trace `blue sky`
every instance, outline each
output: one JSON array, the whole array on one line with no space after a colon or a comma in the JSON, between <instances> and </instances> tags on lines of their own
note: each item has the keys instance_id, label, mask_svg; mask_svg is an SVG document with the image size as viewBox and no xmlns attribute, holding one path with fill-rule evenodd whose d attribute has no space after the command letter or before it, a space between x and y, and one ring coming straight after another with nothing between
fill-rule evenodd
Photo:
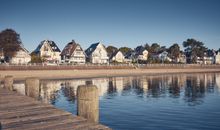
<instances>
[{"instance_id":1,"label":"blue sky","mask_svg":"<svg viewBox=\"0 0 220 130\"><path fill-rule=\"evenodd\" d=\"M133 48L139 45L147 43L160 43L160 44L168 47L174 43L182 44L182 42L188 38L194 38L203 42L204 42L207 47L215 49L220 48L220 0L0 0L0 29L1 31L7 28L15 29L20 35L23 43L29 51L33 51L42 40L47 39L55 41L62 50L65 45L73 39L77 42L81 44L85 50L90 44L101 41L107 46L109 45L113 45L117 47L126 46Z\"/></svg>"}]
</instances>

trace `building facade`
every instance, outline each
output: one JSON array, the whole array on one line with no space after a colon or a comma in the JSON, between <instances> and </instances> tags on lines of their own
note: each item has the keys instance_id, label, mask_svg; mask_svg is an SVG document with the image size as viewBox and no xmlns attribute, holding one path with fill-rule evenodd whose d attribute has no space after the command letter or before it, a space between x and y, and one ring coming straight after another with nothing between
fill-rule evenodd
<instances>
[{"instance_id":1,"label":"building facade","mask_svg":"<svg viewBox=\"0 0 220 130\"><path fill-rule=\"evenodd\" d=\"M91 63L98 64L105 64L109 63L109 59L105 46L99 42L100 43L95 43L90 46L85 52L87 56L87 61Z\"/></svg>"},{"instance_id":2,"label":"building facade","mask_svg":"<svg viewBox=\"0 0 220 130\"><path fill-rule=\"evenodd\" d=\"M218 51L215 56L214 61L215 59L215 64L220 64L220 52Z\"/></svg>"},{"instance_id":3,"label":"building facade","mask_svg":"<svg viewBox=\"0 0 220 130\"><path fill-rule=\"evenodd\" d=\"M125 57L121 51L117 51L115 54L114 52L110 58L111 62L120 62L120 63L124 62L125 58Z\"/></svg>"},{"instance_id":4,"label":"building facade","mask_svg":"<svg viewBox=\"0 0 220 130\"><path fill-rule=\"evenodd\" d=\"M79 44L77 44L73 39L73 41L67 44L61 53L61 58L62 62L69 63L85 64L86 59L86 55L85 53Z\"/></svg>"},{"instance_id":5,"label":"building facade","mask_svg":"<svg viewBox=\"0 0 220 130\"><path fill-rule=\"evenodd\" d=\"M57 45L56 45L54 41L47 40L43 40L45 41L42 41L34 51L35 54L40 57L46 62L51 63L59 63L61 60L61 55L60 57L61 52Z\"/></svg>"},{"instance_id":6,"label":"building facade","mask_svg":"<svg viewBox=\"0 0 220 130\"><path fill-rule=\"evenodd\" d=\"M26 64L30 62L31 60L31 56L30 56L28 51L23 47L21 47L16 53L13 57L10 58L9 63L12 64Z\"/></svg>"}]
</instances>

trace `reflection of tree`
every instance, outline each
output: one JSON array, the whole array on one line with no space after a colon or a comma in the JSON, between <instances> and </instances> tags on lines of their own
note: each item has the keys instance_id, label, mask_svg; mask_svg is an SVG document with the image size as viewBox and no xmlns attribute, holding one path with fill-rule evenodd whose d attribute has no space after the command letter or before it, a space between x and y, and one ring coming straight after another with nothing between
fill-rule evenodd
<instances>
[{"instance_id":1,"label":"reflection of tree","mask_svg":"<svg viewBox=\"0 0 220 130\"><path fill-rule=\"evenodd\" d=\"M203 103L202 99L205 95L205 88L204 79L201 79L197 77L189 76L191 77L188 77L186 81L185 94L185 101L189 103L189 105L197 105Z\"/></svg>"},{"instance_id":2,"label":"reflection of tree","mask_svg":"<svg viewBox=\"0 0 220 130\"><path fill-rule=\"evenodd\" d=\"M111 78L109 81L108 90L107 88L107 93L112 96L115 96L117 93L116 85L114 83L113 85L113 80Z\"/></svg>"},{"instance_id":3,"label":"reflection of tree","mask_svg":"<svg viewBox=\"0 0 220 130\"><path fill-rule=\"evenodd\" d=\"M60 89L56 87L55 84L56 83L51 82L47 82L45 81L41 83L41 100L42 100L47 103L50 102L51 104L55 104L58 98L59 98L59 93L58 95L59 90Z\"/></svg>"},{"instance_id":4,"label":"reflection of tree","mask_svg":"<svg viewBox=\"0 0 220 130\"><path fill-rule=\"evenodd\" d=\"M172 81L169 85L169 93L170 93L172 97L179 97L180 95L180 85L178 83L178 78L179 77L175 76L176 77L172 76Z\"/></svg>"},{"instance_id":5,"label":"reflection of tree","mask_svg":"<svg viewBox=\"0 0 220 130\"><path fill-rule=\"evenodd\" d=\"M142 96L143 96L144 92L143 86L142 86L141 82L141 78L134 78L132 81L132 85L134 89L134 91L137 95Z\"/></svg>"},{"instance_id":6,"label":"reflection of tree","mask_svg":"<svg viewBox=\"0 0 220 130\"><path fill-rule=\"evenodd\" d=\"M163 96L163 94L165 94L166 90L167 80L163 78L165 77L153 77L153 78L151 77L149 81L148 91L148 95L147 95L148 97L151 96L155 98L157 98Z\"/></svg>"},{"instance_id":7,"label":"reflection of tree","mask_svg":"<svg viewBox=\"0 0 220 130\"><path fill-rule=\"evenodd\" d=\"M76 93L74 88L67 85L61 88L61 89L63 93L64 97L68 98L67 99L67 101L72 102L74 103L76 99Z\"/></svg>"}]
</instances>

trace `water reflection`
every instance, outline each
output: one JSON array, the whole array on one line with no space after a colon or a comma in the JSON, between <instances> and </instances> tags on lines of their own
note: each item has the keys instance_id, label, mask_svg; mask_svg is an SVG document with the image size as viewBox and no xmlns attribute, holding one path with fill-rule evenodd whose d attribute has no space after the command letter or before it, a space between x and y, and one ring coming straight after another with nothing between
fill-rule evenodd
<instances>
[{"instance_id":1,"label":"water reflection","mask_svg":"<svg viewBox=\"0 0 220 130\"><path fill-rule=\"evenodd\" d=\"M99 95L101 99L104 98L112 98L116 96L128 96L132 95L141 98L162 98L166 97L177 98L183 99L189 105L198 105L203 103L203 100L206 94L213 93L217 90L217 92L220 92L220 74L209 73L205 74L184 74L172 75L150 76L123 77L99 78L90 79L70 80L43 80L40 84L40 88L25 88L24 83L14 83L14 89L20 93L25 94L40 100L44 102L49 103L55 104L58 99L59 99L60 93L65 97L67 101L75 103L76 99L76 90L79 85L87 85L91 84L96 85L99 91Z\"/></svg>"}]
</instances>

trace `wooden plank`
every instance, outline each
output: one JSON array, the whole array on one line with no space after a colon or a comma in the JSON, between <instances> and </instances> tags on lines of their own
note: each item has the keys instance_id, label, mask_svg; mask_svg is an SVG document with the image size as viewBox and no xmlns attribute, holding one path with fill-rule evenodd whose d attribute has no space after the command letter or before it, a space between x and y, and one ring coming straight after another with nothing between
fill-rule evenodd
<instances>
[{"instance_id":1,"label":"wooden plank","mask_svg":"<svg viewBox=\"0 0 220 130\"><path fill-rule=\"evenodd\" d=\"M49 104L47 104L37 101L32 98L18 94L18 93L10 91L0 88L0 121L2 126L1 126L3 130L61 130L59 129L66 130L82 130L80 129L89 130L98 130L96 129L103 130L109 130L111 129L107 127L99 124L89 122L84 118L72 115L71 113L60 110L56 108Z\"/></svg>"}]
</instances>

